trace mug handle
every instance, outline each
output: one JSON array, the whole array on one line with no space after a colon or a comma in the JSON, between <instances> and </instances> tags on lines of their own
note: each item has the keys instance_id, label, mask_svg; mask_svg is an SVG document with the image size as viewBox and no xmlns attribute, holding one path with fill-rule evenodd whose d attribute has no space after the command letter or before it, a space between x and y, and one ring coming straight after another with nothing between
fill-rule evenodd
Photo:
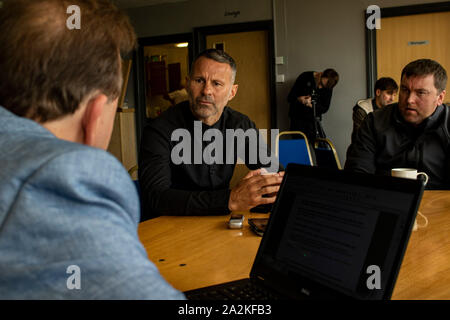
<instances>
[{"instance_id":1,"label":"mug handle","mask_svg":"<svg viewBox=\"0 0 450 320\"><path fill-rule=\"evenodd\" d=\"M418 210L416 218L415 223L416 228L423 228L427 226L428 224L428 218L423 214L419 211ZM418 225L420 224L417 222L417 217L418 215L422 216L422 217L425 221L426 222L422 225Z\"/></svg>"},{"instance_id":2,"label":"mug handle","mask_svg":"<svg viewBox=\"0 0 450 320\"><path fill-rule=\"evenodd\" d=\"M427 184L429 179L428 175L424 172L419 172L418 171L417 176L422 175L425 177L425 183L424 181L425 186Z\"/></svg>"}]
</instances>

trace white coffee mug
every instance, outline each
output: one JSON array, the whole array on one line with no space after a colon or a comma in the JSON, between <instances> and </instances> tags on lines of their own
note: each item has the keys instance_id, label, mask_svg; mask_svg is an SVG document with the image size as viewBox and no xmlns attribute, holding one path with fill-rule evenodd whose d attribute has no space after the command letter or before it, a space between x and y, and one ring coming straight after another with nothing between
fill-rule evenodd
<instances>
[{"instance_id":1,"label":"white coffee mug","mask_svg":"<svg viewBox=\"0 0 450 320\"><path fill-rule=\"evenodd\" d=\"M412 168L393 168L391 171L391 175L394 177L404 178L411 179L417 179L417 176L422 175L425 177L425 186L427 183L429 178L427 174L423 172L417 172L417 170ZM428 225L428 221L427 217L422 214L423 213L418 212L418 215L422 216L422 217L425 221L424 225L419 225L417 222L417 217L415 220L413 228L413 231L415 231L419 228L423 228L427 226Z\"/></svg>"},{"instance_id":2,"label":"white coffee mug","mask_svg":"<svg viewBox=\"0 0 450 320\"><path fill-rule=\"evenodd\" d=\"M393 177L397 177L411 179L417 179L417 176L422 175L425 177L425 185L426 185L429 179L428 175L424 172L419 172L415 169L411 168L394 168L391 170L391 174Z\"/></svg>"}]
</instances>

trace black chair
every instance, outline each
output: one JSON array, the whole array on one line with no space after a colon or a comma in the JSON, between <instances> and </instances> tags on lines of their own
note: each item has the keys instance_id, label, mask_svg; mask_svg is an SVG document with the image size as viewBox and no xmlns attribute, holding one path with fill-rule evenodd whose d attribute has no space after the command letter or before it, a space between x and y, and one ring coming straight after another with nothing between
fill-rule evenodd
<instances>
[{"instance_id":1,"label":"black chair","mask_svg":"<svg viewBox=\"0 0 450 320\"><path fill-rule=\"evenodd\" d=\"M339 160L338 155L334 146L330 140L326 138L316 138L314 141L313 149L315 157L316 166L323 167L327 167L329 168L341 170L342 168Z\"/></svg>"}]
</instances>

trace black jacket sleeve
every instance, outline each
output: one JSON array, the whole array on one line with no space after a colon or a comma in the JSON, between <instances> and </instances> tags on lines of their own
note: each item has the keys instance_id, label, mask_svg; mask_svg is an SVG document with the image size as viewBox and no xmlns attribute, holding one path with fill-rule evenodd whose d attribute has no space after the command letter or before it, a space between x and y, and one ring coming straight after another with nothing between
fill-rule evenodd
<instances>
[{"instance_id":1,"label":"black jacket sleeve","mask_svg":"<svg viewBox=\"0 0 450 320\"><path fill-rule=\"evenodd\" d=\"M359 129L354 135L354 139L347 151L347 156L345 165L345 169L357 172L362 172L374 174L376 171L376 132L374 128L374 122L373 113L370 113L363 122Z\"/></svg>"},{"instance_id":2,"label":"black jacket sleeve","mask_svg":"<svg viewBox=\"0 0 450 320\"><path fill-rule=\"evenodd\" d=\"M287 99L290 104L294 104L298 102L299 103L297 99L299 96L308 95L311 93L305 92L305 88L308 86L306 84L308 80L307 73L301 73L297 78L295 82L288 95L288 99Z\"/></svg>"},{"instance_id":3,"label":"black jacket sleeve","mask_svg":"<svg viewBox=\"0 0 450 320\"><path fill-rule=\"evenodd\" d=\"M332 90L330 89L320 89L319 91L318 89L319 95L318 100L316 106L316 115L320 117L320 116L328 111L330 107L332 95Z\"/></svg>"},{"instance_id":4,"label":"black jacket sleeve","mask_svg":"<svg viewBox=\"0 0 450 320\"><path fill-rule=\"evenodd\" d=\"M356 134L367 115L366 111L357 105L353 108L352 118L353 122L352 141L352 143L355 139Z\"/></svg>"}]
</instances>

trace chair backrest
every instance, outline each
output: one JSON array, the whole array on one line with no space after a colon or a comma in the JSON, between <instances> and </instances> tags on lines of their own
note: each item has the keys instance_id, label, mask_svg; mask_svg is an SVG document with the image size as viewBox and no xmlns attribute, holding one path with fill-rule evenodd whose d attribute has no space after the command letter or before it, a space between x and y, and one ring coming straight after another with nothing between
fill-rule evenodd
<instances>
[{"instance_id":1,"label":"chair backrest","mask_svg":"<svg viewBox=\"0 0 450 320\"><path fill-rule=\"evenodd\" d=\"M342 170L341 165L339 160L338 155L334 146L330 140L326 138L316 138L314 142L314 151L316 163L317 166L326 167L334 169Z\"/></svg>"},{"instance_id":2,"label":"chair backrest","mask_svg":"<svg viewBox=\"0 0 450 320\"><path fill-rule=\"evenodd\" d=\"M134 166L128 170L129 175L133 178L134 173L138 171L138 165L136 165Z\"/></svg>"},{"instance_id":3,"label":"chair backrest","mask_svg":"<svg viewBox=\"0 0 450 320\"><path fill-rule=\"evenodd\" d=\"M288 163L294 163L306 165L313 165L313 162L308 141L307 137L303 132L299 131L287 131L279 133L276 139L276 155L282 165L286 168Z\"/></svg>"}]
</instances>

